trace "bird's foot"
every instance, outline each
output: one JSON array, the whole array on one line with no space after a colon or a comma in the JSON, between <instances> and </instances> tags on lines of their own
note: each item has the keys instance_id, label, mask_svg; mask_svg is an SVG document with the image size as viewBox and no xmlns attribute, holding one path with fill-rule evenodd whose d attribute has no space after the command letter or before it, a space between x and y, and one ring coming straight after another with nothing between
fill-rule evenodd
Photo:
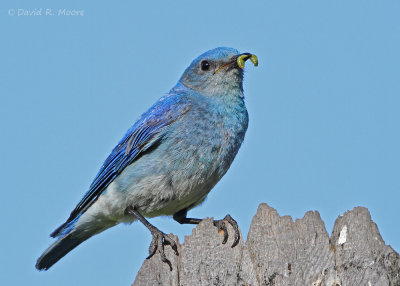
<instances>
[{"instance_id":1,"label":"bird's foot","mask_svg":"<svg viewBox=\"0 0 400 286\"><path fill-rule=\"evenodd\" d=\"M165 253L164 249L164 245L170 245L171 247L174 251L177 256L179 255L177 248L177 243L171 238L169 236L153 226L150 230L152 235L152 241L149 247L149 255L146 259L150 258L158 251L160 254L162 262L166 263L169 265L171 272L172 270L172 266L170 260L167 259Z\"/></svg>"},{"instance_id":2,"label":"bird's foot","mask_svg":"<svg viewBox=\"0 0 400 286\"><path fill-rule=\"evenodd\" d=\"M218 229L219 230L223 231L224 237L222 244L224 244L227 242L228 238L228 233L226 225L226 221L227 222L233 227L235 235L234 240L234 241L231 247L233 248L234 247L239 243L240 238L240 234L237 222L228 214L223 219L219 220L214 220L214 227L215 225Z\"/></svg>"}]
</instances>

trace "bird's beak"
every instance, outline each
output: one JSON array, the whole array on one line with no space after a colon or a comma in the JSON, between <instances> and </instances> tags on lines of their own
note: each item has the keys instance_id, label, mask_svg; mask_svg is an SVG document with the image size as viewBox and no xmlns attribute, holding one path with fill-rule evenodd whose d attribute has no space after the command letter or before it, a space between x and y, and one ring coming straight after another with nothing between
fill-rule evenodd
<instances>
[{"instance_id":1,"label":"bird's beak","mask_svg":"<svg viewBox=\"0 0 400 286\"><path fill-rule=\"evenodd\" d=\"M215 74L223 68L232 64L236 63L239 68L243 69L245 65L246 60L250 59L254 66L258 66L258 59L256 55L248 53L243 53L239 55L234 57L233 61L230 62L219 67L214 73Z\"/></svg>"}]
</instances>

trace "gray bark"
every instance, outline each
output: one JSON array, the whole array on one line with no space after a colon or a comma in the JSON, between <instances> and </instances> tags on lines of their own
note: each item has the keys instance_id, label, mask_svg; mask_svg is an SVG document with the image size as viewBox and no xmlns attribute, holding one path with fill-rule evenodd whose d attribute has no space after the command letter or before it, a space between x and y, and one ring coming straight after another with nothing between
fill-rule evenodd
<instances>
[{"instance_id":1,"label":"gray bark","mask_svg":"<svg viewBox=\"0 0 400 286\"><path fill-rule=\"evenodd\" d=\"M236 247L231 248L232 240L231 236L225 245L221 244L222 238L214 226L211 219L205 219L200 223L178 248L180 255L176 257L170 247L166 245L166 255L172 261L173 270L170 272L168 265L162 263L159 254L154 255L151 259L145 260L137 275L133 285L196 285L272 285L276 286L285 285L300 286L304 285L317 286L400 286L400 256L382 240L377 227L366 208L358 207L341 215L336 221L330 238L318 212L308 211L303 218L294 221L288 216L280 217L276 210L265 204L260 204L257 212L252 221L246 243L242 238ZM230 235L233 230L228 225Z\"/></svg>"}]
</instances>

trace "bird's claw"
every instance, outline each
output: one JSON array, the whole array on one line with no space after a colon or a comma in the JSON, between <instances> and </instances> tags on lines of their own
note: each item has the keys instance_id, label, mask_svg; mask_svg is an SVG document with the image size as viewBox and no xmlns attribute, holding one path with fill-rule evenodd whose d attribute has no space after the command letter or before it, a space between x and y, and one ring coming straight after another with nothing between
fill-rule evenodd
<instances>
[{"instance_id":1,"label":"bird's claw","mask_svg":"<svg viewBox=\"0 0 400 286\"><path fill-rule=\"evenodd\" d=\"M151 228L152 237L152 241L149 247L149 256L145 259L149 259L158 251L160 254L162 262L167 263L170 268L171 272L172 270L172 266L171 262L167 258L165 254L164 247L164 245L170 245L171 247L174 251L176 255L179 255L177 248L177 243L171 238L166 234L162 232L156 228L152 229Z\"/></svg>"},{"instance_id":2,"label":"bird's claw","mask_svg":"<svg viewBox=\"0 0 400 286\"><path fill-rule=\"evenodd\" d=\"M233 248L234 247L239 243L240 238L240 234L237 222L228 214L223 219L219 220L214 220L214 227L215 225L218 229L219 230L223 231L224 235L224 240L223 238L222 244L224 244L227 242L228 238L228 233L226 225L225 221L226 222L227 222L233 227L235 235L234 240L234 241L231 247Z\"/></svg>"}]
</instances>

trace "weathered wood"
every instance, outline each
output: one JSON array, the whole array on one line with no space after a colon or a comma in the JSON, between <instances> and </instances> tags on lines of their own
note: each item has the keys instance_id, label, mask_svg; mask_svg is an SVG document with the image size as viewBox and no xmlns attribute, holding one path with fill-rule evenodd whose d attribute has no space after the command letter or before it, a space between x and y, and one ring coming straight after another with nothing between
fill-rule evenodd
<instances>
[{"instance_id":1,"label":"weathered wood","mask_svg":"<svg viewBox=\"0 0 400 286\"><path fill-rule=\"evenodd\" d=\"M133 285L193 285L197 286L208 285L282 285L300 286L304 285L317 286L400 286L400 256L382 240L377 227L366 208L358 207L345 213L337 219L330 239L318 212L307 212L304 217L293 222L292 218L288 216L280 217L276 210L265 204L261 204L252 222L246 243L242 238L236 247L231 248L232 238L225 245L221 244L222 238L216 230L211 219L205 219L192 231L192 235L186 236L183 244L179 244L179 256L175 256L171 249L166 246L166 254L173 264L173 271L170 271L168 265L162 263L158 254L145 261L138 273ZM233 232L229 225L229 233Z\"/></svg>"},{"instance_id":2,"label":"weathered wood","mask_svg":"<svg viewBox=\"0 0 400 286\"><path fill-rule=\"evenodd\" d=\"M341 216L336 220L333 231L331 241L331 246L335 253L336 263L336 270L343 284L341 285L358 285L385 286L389 285L400 286L400 264L399 255L391 247L386 245L381 236L377 226L371 219L369 211L365 208L361 207L357 207Z\"/></svg>"},{"instance_id":3,"label":"weathered wood","mask_svg":"<svg viewBox=\"0 0 400 286\"><path fill-rule=\"evenodd\" d=\"M247 244L252 255L253 261L256 266L259 285L312 285L312 283L319 280L321 275L328 269L333 268L334 264L334 256L329 245L329 236L322 221L318 212L307 212L303 218L293 222L292 218L288 216L280 217L275 209L274 209L262 203L252 221L248 237Z\"/></svg>"}]
</instances>

